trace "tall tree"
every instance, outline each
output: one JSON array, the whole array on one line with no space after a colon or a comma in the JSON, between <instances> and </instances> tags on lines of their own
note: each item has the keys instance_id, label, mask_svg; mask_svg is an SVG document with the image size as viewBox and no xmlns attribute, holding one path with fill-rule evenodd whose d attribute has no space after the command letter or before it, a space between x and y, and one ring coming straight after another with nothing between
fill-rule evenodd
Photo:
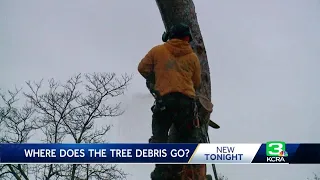
<instances>
[{"instance_id":1,"label":"tall tree","mask_svg":"<svg viewBox=\"0 0 320 180\"><path fill-rule=\"evenodd\" d=\"M194 4L192 0L156 0L158 7L160 11L165 28L167 30L174 24L182 22L187 24L190 26L193 36L193 40L191 43L192 48L197 55L199 59L201 64L201 68L202 72L201 77L202 82L201 87L198 91L198 93L206 97L211 100L211 90L210 71L206 51L204 43L198 22Z\"/></svg>"},{"instance_id":2,"label":"tall tree","mask_svg":"<svg viewBox=\"0 0 320 180\"><path fill-rule=\"evenodd\" d=\"M211 100L211 88L210 71L205 47L198 22L194 4L192 0L156 0L166 31L174 24L182 22L189 25L191 29L193 37L193 41L191 43L193 50L197 55L200 61L201 67L201 87L197 90L197 94L204 96L210 100ZM210 112L201 115L201 119L209 119L210 115ZM208 129L208 123L206 123L206 132Z\"/></svg>"},{"instance_id":3,"label":"tall tree","mask_svg":"<svg viewBox=\"0 0 320 180\"><path fill-rule=\"evenodd\" d=\"M196 12L195 10L195 6L192 0L156 0L165 28L168 31L171 26L175 24L183 22L188 25L191 29L193 37L193 41L191 43L193 50L197 55L199 59L201 66L201 87L197 90L197 94L206 98L211 101L211 88L210 71L205 47L204 43L197 18ZM205 120L205 123L203 123L201 128L205 131L205 135L209 134L208 133L208 128L210 117L211 111L203 110L204 113L199 114L201 120ZM215 177L217 179L215 167L213 165ZM174 132L174 128L171 128L170 132ZM203 106L199 108L204 108Z\"/></svg>"}]
</instances>

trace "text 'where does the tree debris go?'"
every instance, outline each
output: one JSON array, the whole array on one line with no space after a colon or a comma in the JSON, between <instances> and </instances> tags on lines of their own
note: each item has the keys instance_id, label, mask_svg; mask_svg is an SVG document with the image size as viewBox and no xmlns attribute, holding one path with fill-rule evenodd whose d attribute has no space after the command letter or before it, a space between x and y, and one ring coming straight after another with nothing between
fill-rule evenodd
<instances>
[{"instance_id":1,"label":"text 'where does the tree debris go?'","mask_svg":"<svg viewBox=\"0 0 320 180\"><path fill-rule=\"evenodd\" d=\"M235 144L0 144L0 164L37 164L41 163L52 164L70 163L77 164L102 163L117 164L125 163L146 164L150 163L165 164L242 164L269 163L298 164L315 164L320 163L320 144L287 144L281 141L271 141L266 143L260 144L239 143Z\"/></svg>"}]
</instances>

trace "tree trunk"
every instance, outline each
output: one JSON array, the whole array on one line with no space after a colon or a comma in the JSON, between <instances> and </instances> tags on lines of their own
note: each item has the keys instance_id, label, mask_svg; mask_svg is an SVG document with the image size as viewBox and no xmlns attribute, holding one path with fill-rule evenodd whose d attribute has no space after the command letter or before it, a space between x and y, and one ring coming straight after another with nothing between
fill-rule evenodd
<instances>
[{"instance_id":1,"label":"tree trunk","mask_svg":"<svg viewBox=\"0 0 320 180\"><path fill-rule=\"evenodd\" d=\"M184 23L188 25L191 29L193 37L193 41L191 43L193 50L197 55L200 61L201 67L201 87L197 90L197 94L198 94L207 98L211 101L211 90L210 71L207 57L204 43L198 22L194 4L192 0L156 0L166 31L170 29L172 25L179 23ZM206 132L205 136L207 136L208 126L211 112L203 110L204 113L200 113L200 119L206 121L202 125ZM171 127L170 130L169 138L175 139L174 135L175 131L174 127Z\"/></svg>"},{"instance_id":2,"label":"tree trunk","mask_svg":"<svg viewBox=\"0 0 320 180\"><path fill-rule=\"evenodd\" d=\"M193 38L191 45L194 51L197 55L200 61L201 67L201 87L197 91L197 93L211 100L211 90L210 71L207 57L204 42L201 33L196 14L194 4L192 0L156 0L166 31L173 25L177 23L184 23L190 26L192 32ZM201 119L209 120L210 116L210 112L202 115ZM208 124L207 122L205 128L207 132L208 129Z\"/></svg>"},{"instance_id":3,"label":"tree trunk","mask_svg":"<svg viewBox=\"0 0 320 180\"><path fill-rule=\"evenodd\" d=\"M158 7L160 11L165 28L167 30L174 24L182 22L190 26L193 36L193 40L191 43L192 48L197 55L200 61L201 65L202 74L201 75L201 81L202 79L201 87L198 93L206 97L211 100L211 88L210 73L208 61L204 44L200 29L197 18L194 4L192 0L156 0Z\"/></svg>"}]
</instances>

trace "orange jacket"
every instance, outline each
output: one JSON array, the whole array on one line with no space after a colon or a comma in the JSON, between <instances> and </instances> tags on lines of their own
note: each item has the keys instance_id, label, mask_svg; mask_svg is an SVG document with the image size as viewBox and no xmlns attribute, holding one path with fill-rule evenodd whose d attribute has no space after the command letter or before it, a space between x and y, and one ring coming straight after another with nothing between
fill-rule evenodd
<instances>
[{"instance_id":1,"label":"orange jacket","mask_svg":"<svg viewBox=\"0 0 320 180\"><path fill-rule=\"evenodd\" d=\"M138 70L142 76L146 78L150 73L155 72L155 89L158 90L161 96L173 92L179 92L184 94L190 97L195 97L195 88L198 88L200 86L201 74L200 62L197 56L193 51L191 47L188 42L177 39L173 39L163 44L153 47L141 61L138 66Z\"/></svg>"}]
</instances>

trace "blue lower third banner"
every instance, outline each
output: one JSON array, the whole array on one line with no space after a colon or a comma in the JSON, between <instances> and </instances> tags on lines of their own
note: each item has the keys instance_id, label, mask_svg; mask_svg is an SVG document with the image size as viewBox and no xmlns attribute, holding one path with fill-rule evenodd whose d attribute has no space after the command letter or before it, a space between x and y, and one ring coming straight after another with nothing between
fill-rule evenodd
<instances>
[{"instance_id":1,"label":"blue lower third banner","mask_svg":"<svg viewBox=\"0 0 320 180\"><path fill-rule=\"evenodd\" d=\"M320 163L320 144L289 144L279 141L272 141L262 144L0 144L0 164L14 164L21 163L25 164L32 163L44 163L48 164L55 163L73 163L77 164L100 163L139 163L194 164L237 164L270 163L301 164Z\"/></svg>"}]
</instances>

